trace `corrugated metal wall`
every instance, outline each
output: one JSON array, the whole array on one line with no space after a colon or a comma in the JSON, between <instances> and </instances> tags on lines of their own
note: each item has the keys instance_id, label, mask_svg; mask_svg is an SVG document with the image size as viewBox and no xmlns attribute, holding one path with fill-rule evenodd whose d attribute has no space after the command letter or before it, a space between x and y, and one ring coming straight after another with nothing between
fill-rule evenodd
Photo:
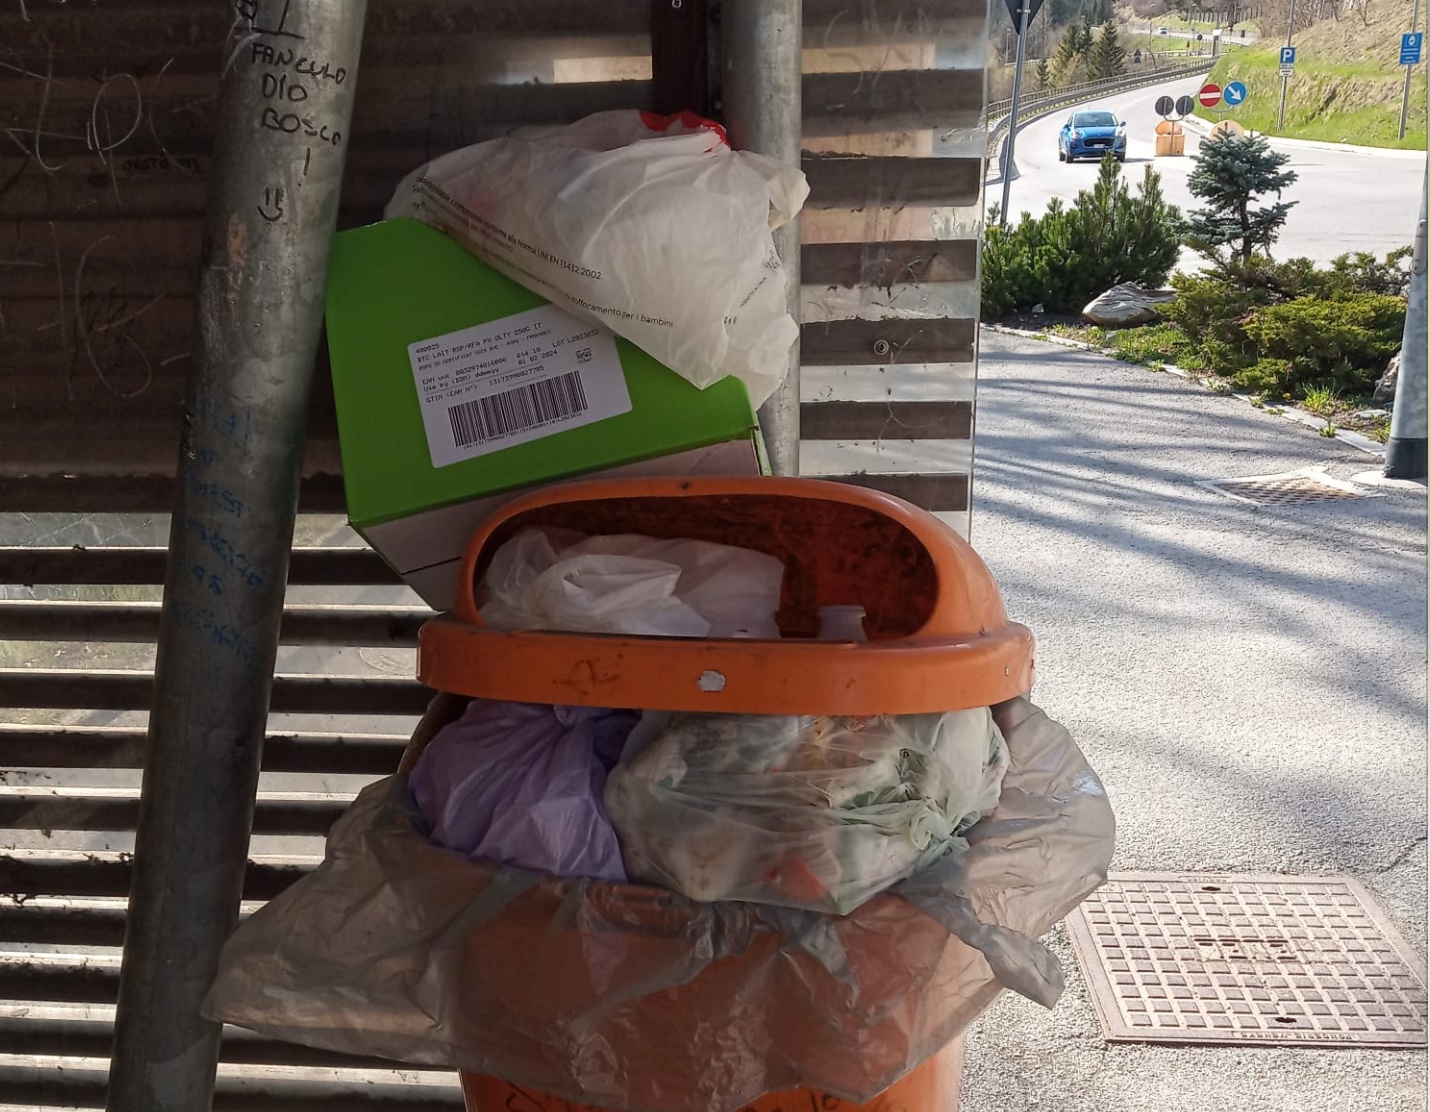
<instances>
[{"instance_id":1,"label":"corrugated metal wall","mask_svg":"<svg viewBox=\"0 0 1430 1112\"><path fill-rule=\"evenodd\" d=\"M171 495L186 376L220 53L238 4L116 0L11 0L0 15L0 667L0 1108L102 1105ZM971 460L986 7L977 0L805 0L805 167L814 190L803 220L804 471L880 485L966 523ZM426 694L409 679L420 606L344 526L331 393L323 369L308 444L305 488L246 896L261 902L314 862L326 827L364 781L390 771ZM431 155L525 124L569 121L596 110L652 104L651 0L371 1L341 220L345 227L375 219L399 178ZM225 1042L217 1108L336 1106L356 1098L398 1110L456 1106L450 1077L284 1047L235 1032Z\"/></svg>"}]
</instances>

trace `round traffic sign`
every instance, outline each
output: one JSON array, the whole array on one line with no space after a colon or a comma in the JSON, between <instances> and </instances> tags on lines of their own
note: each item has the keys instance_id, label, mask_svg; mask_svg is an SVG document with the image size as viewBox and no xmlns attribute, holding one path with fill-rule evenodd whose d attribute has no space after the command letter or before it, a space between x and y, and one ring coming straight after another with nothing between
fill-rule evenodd
<instances>
[{"instance_id":1,"label":"round traffic sign","mask_svg":"<svg viewBox=\"0 0 1430 1112\"><path fill-rule=\"evenodd\" d=\"M1198 99L1202 107L1212 108L1219 104L1222 98L1222 90L1220 86L1214 83L1208 83L1199 90Z\"/></svg>"},{"instance_id":2,"label":"round traffic sign","mask_svg":"<svg viewBox=\"0 0 1430 1112\"><path fill-rule=\"evenodd\" d=\"M1248 92L1246 85L1239 81L1234 81L1227 84L1224 90L1224 97L1227 104L1233 106L1239 105L1245 102Z\"/></svg>"},{"instance_id":3,"label":"round traffic sign","mask_svg":"<svg viewBox=\"0 0 1430 1112\"><path fill-rule=\"evenodd\" d=\"M1159 115L1165 118L1171 115L1174 110L1174 102L1172 98L1164 95L1155 102L1154 109Z\"/></svg>"},{"instance_id":4,"label":"round traffic sign","mask_svg":"<svg viewBox=\"0 0 1430 1112\"><path fill-rule=\"evenodd\" d=\"M1192 97L1185 95L1178 98L1175 108L1176 114L1183 117L1190 115L1194 111L1195 103Z\"/></svg>"}]
</instances>

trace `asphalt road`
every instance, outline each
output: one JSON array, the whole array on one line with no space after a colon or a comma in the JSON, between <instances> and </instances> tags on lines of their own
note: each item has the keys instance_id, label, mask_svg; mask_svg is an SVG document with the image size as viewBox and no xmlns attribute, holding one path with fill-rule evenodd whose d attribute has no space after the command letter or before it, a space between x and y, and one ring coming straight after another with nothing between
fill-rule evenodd
<instances>
[{"instance_id":1,"label":"asphalt road","mask_svg":"<svg viewBox=\"0 0 1430 1112\"><path fill-rule=\"evenodd\" d=\"M1290 155L1288 167L1300 176L1284 196L1296 203L1273 254L1280 259L1304 255L1322 264L1347 251L1369 251L1381 255L1413 240L1426 157L1424 152L1376 151L1365 148L1334 149L1328 146L1273 139L1271 146ZM1112 111L1129 126L1128 158L1125 169L1131 182L1140 182L1145 166L1154 164L1167 199L1185 210L1198 205L1186 185L1201 138L1188 128L1185 157L1154 157L1155 126L1161 120L1152 107L1160 96L1194 95L1203 82L1201 78L1189 78L1100 99L1086 106ZM1068 201L1095 182L1099 166L1093 161L1066 165L1057 160L1057 133L1073 109L1065 108L1019 128L1015 154L1017 174L1012 186L1009 210L1012 218L1025 211L1039 216L1054 196ZM1001 198L1001 183L987 187L989 203ZM1183 269L1193 260L1189 253Z\"/></svg>"},{"instance_id":2,"label":"asphalt road","mask_svg":"<svg viewBox=\"0 0 1430 1112\"><path fill-rule=\"evenodd\" d=\"M1426 498L1423 488L1356 500L1277 509L1241 504L1196 485L1197 481L1268 474L1322 463L1340 479L1377 468L1377 458L1174 377L1049 344L985 333L982 340L972 541L1000 582L1010 617L1030 625L1038 639L1036 703L1070 730L1105 783L1119 822L1115 870L1310 875L1349 874L1364 882L1423 957L1426 937ZM1418 1051L1116 1046L1104 1044L1062 926L1049 938L1067 973L1069 990L1052 1013L1006 993L970 1030L963 1112L1224 1112L1306 1112L1424 1112L1426 1055Z\"/></svg>"}]
</instances>

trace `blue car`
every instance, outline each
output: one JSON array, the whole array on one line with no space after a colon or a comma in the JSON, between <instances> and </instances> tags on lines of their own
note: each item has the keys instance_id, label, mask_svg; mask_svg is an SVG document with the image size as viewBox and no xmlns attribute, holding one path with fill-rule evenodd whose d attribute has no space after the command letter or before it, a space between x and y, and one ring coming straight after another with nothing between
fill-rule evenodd
<instances>
[{"instance_id":1,"label":"blue car","mask_svg":"<svg viewBox=\"0 0 1430 1112\"><path fill-rule=\"evenodd\" d=\"M1126 160L1127 143L1125 122L1118 121L1112 113L1104 111L1080 111L1072 114L1058 133L1058 160L1070 163L1080 158L1094 157L1100 160L1110 151L1119 163Z\"/></svg>"}]
</instances>

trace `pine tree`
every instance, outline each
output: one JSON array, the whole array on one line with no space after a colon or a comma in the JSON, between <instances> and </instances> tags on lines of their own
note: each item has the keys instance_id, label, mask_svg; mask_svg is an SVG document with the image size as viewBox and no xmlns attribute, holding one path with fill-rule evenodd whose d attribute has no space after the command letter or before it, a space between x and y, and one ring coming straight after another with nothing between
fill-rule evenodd
<instances>
[{"instance_id":1,"label":"pine tree","mask_svg":"<svg viewBox=\"0 0 1430 1112\"><path fill-rule=\"evenodd\" d=\"M1290 157L1272 150L1264 136L1238 136L1224 132L1204 142L1188 181L1190 192L1207 204L1189 213L1186 222L1186 242L1218 265L1249 263L1259 248L1268 253L1286 220L1290 208L1296 203L1279 201L1282 191L1298 179L1294 172L1281 170ZM1260 207L1252 207L1255 200L1274 192L1278 202ZM1228 258L1221 257L1222 247L1228 248Z\"/></svg>"},{"instance_id":2,"label":"pine tree","mask_svg":"<svg viewBox=\"0 0 1430 1112\"><path fill-rule=\"evenodd\" d=\"M1053 63L1054 67L1061 77L1066 77L1076 68L1081 54L1081 40L1079 32L1079 25L1073 24L1067 28L1055 54Z\"/></svg>"},{"instance_id":3,"label":"pine tree","mask_svg":"<svg viewBox=\"0 0 1430 1112\"><path fill-rule=\"evenodd\" d=\"M1046 59L1038 61L1035 71L1036 88L1040 91L1046 91L1052 86L1053 78L1048 61Z\"/></svg>"},{"instance_id":4,"label":"pine tree","mask_svg":"<svg viewBox=\"0 0 1430 1112\"><path fill-rule=\"evenodd\" d=\"M1077 52L1085 58L1090 54L1094 44L1092 30L1091 11L1084 11L1083 19L1076 26L1077 35L1076 44Z\"/></svg>"},{"instance_id":5,"label":"pine tree","mask_svg":"<svg viewBox=\"0 0 1430 1112\"><path fill-rule=\"evenodd\" d=\"M1113 78L1126 73L1126 49L1119 43L1115 25L1109 21L1102 26L1098 39L1088 55L1088 76L1093 79Z\"/></svg>"}]
</instances>

